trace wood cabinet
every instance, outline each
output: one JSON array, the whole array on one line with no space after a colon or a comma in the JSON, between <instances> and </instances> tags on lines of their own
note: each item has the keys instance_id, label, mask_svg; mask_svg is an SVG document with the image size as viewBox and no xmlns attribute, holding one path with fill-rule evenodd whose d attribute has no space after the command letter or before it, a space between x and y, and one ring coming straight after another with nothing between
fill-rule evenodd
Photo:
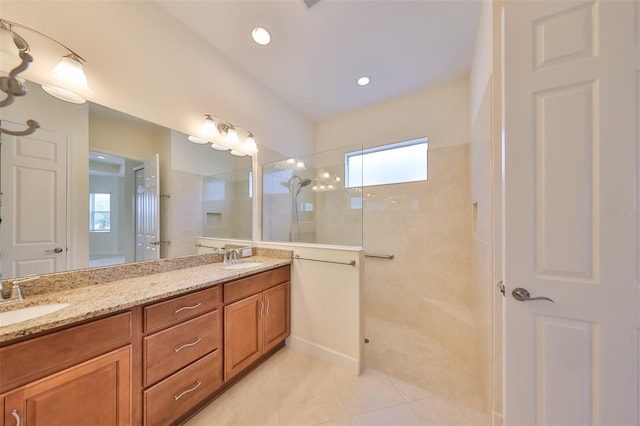
<instances>
[{"instance_id":1,"label":"wood cabinet","mask_svg":"<svg viewBox=\"0 0 640 426\"><path fill-rule=\"evenodd\" d=\"M144 308L144 322L147 333L143 338L143 378L144 386L143 396L144 425L169 424L178 420L209 397L222 386L222 328L220 286L215 286L211 288L150 305Z\"/></svg>"},{"instance_id":2,"label":"wood cabinet","mask_svg":"<svg viewBox=\"0 0 640 426\"><path fill-rule=\"evenodd\" d=\"M224 342L225 368L224 377L226 381L237 375L271 349L280 343L289 335L290 326L289 292L290 286L288 281L226 306L224 310Z\"/></svg>"},{"instance_id":3,"label":"wood cabinet","mask_svg":"<svg viewBox=\"0 0 640 426\"><path fill-rule=\"evenodd\" d=\"M290 333L290 311L289 307L290 299L290 285L288 282L265 291L263 295L265 306L263 326L263 343L264 345L263 352L267 352L276 346L286 338Z\"/></svg>"},{"instance_id":4,"label":"wood cabinet","mask_svg":"<svg viewBox=\"0 0 640 426\"><path fill-rule=\"evenodd\" d=\"M4 395L4 425L51 425L82 426L91 425L131 425L131 347L128 346L85 362L19 388Z\"/></svg>"},{"instance_id":5,"label":"wood cabinet","mask_svg":"<svg viewBox=\"0 0 640 426\"><path fill-rule=\"evenodd\" d=\"M0 347L0 412L5 426L17 424L19 418L20 425L67 425L87 426L143 424L160 425L179 423L233 383L227 381L244 371L284 341L290 331L290 269L287 265L236 280L126 311Z\"/></svg>"}]
</instances>

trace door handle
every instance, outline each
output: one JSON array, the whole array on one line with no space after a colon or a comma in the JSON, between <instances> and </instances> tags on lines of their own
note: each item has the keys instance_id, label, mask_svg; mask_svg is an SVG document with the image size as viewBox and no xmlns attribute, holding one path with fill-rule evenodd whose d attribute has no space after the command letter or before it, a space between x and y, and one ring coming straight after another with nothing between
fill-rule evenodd
<instances>
[{"instance_id":1,"label":"door handle","mask_svg":"<svg viewBox=\"0 0 640 426\"><path fill-rule=\"evenodd\" d=\"M522 302L538 300L544 300L549 301L553 303L554 301L551 299L547 297L530 297L530 295L529 291L523 288L515 288L512 292L512 296L517 300Z\"/></svg>"},{"instance_id":2,"label":"door handle","mask_svg":"<svg viewBox=\"0 0 640 426\"><path fill-rule=\"evenodd\" d=\"M59 247L55 247L57 248L43 251L46 253L54 253L58 254L63 252L63 249Z\"/></svg>"}]
</instances>

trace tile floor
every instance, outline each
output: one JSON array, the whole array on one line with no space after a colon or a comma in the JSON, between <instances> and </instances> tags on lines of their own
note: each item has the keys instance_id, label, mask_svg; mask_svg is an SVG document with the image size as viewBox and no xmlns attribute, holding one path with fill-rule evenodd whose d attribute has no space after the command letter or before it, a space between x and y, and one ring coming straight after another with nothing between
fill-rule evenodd
<instances>
[{"instance_id":1,"label":"tile floor","mask_svg":"<svg viewBox=\"0 0 640 426\"><path fill-rule=\"evenodd\" d=\"M488 415L478 410L430 392L372 369L368 369L360 376L356 376L289 348L284 348L277 353L221 396L188 422L188 426L237 425L324 425L328 426L357 425L454 425L477 426L490 424Z\"/></svg>"}]
</instances>

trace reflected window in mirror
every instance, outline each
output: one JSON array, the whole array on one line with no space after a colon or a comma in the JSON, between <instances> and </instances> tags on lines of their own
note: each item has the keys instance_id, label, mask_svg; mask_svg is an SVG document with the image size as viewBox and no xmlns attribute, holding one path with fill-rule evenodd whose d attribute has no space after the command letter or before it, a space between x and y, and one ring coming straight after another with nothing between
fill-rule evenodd
<instances>
[{"instance_id":1,"label":"reflected window in mirror","mask_svg":"<svg viewBox=\"0 0 640 426\"><path fill-rule=\"evenodd\" d=\"M89 223L91 232L110 232L111 212L111 193L90 193L90 218Z\"/></svg>"}]
</instances>

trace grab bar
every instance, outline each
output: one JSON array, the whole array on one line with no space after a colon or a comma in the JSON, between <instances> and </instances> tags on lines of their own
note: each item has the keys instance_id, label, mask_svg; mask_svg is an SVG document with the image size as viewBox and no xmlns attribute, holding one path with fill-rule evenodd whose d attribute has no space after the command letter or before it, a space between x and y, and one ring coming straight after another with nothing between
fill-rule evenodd
<instances>
[{"instance_id":1,"label":"grab bar","mask_svg":"<svg viewBox=\"0 0 640 426\"><path fill-rule=\"evenodd\" d=\"M367 257L372 258L391 259L389 260L394 259L394 254L379 254L365 253L364 256Z\"/></svg>"},{"instance_id":2,"label":"grab bar","mask_svg":"<svg viewBox=\"0 0 640 426\"><path fill-rule=\"evenodd\" d=\"M213 246L205 245L204 245L200 243L197 243L193 246L197 247L208 248L219 250L221 250L221 248Z\"/></svg>"},{"instance_id":3,"label":"grab bar","mask_svg":"<svg viewBox=\"0 0 640 426\"><path fill-rule=\"evenodd\" d=\"M354 260L349 261L351 262L344 262L332 261L317 259L307 258L301 257L301 256L297 254L293 256L294 259L301 260L305 260L319 262L337 264L352 266L356 266L356 261Z\"/></svg>"}]
</instances>

